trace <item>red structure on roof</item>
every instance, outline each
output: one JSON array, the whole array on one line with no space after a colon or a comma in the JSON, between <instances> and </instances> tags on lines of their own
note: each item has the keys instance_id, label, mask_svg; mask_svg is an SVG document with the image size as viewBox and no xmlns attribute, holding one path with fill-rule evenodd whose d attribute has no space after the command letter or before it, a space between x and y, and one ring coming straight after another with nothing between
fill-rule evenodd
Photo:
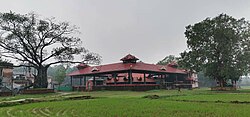
<instances>
[{"instance_id":1,"label":"red structure on roof","mask_svg":"<svg viewBox=\"0 0 250 117\"><path fill-rule=\"evenodd\" d=\"M121 59L120 60L124 62L122 63L136 63L137 60L140 60L134 56L130 54L127 55Z\"/></svg>"},{"instance_id":2,"label":"red structure on roof","mask_svg":"<svg viewBox=\"0 0 250 117\"><path fill-rule=\"evenodd\" d=\"M90 66L84 63L81 63L75 67L77 67L77 69L81 70L79 69L83 69L87 67L91 67Z\"/></svg>"},{"instance_id":3,"label":"red structure on roof","mask_svg":"<svg viewBox=\"0 0 250 117\"><path fill-rule=\"evenodd\" d=\"M87 77L91 77L91 81L93 86L97 86L95 85L98 84L96 80L99 79L103 79L99 81L99 82L103 81L104 83L106 78L108 83L113 86L120 83L119 87L122 84L126 84L126 86L133 86L137 84L142 84L139 86L150 84L151 87L153 82L157 86L157 82L162 83L163 81L165 87L169 86L166 83L172 82L171 86L179 80L181 79L185 80L187 77L188 73L183 70L177 68L177 64L176 63L172 63L168 65L160 65L150 64L142 62L137 62L138 58L130 54L129 54L119 60L123 61L122 62L110 64L95 66L89 66L85 64L80 64L77 66L78 70L68 74L72 78L84 78L84 82L83 84L87 82ZM89 87L90 86L86 84L86 88L87 86ZM124 76L124 78L122 77L118 77L120 76ZM128 75L123 75L126 74Z\"/></svg>"}]
</instances>

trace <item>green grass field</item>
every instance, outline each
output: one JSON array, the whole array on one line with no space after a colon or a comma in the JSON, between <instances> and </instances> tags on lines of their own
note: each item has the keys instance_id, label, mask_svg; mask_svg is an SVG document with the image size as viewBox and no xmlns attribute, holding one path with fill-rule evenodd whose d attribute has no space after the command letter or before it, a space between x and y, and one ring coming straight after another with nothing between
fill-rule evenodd
<instances>
[{"instance_id":1,"label":"green grass field","mask_svg":"<svg viewBox=\"0 0 250 117\"><path fill-rule=\"evenodd\" d=\"M85 95L89 95L96 98L95 99L77 100L56 101L52 102L43 102L26 104L13 106L3 107L0 108L0 116L7 117L49 117L53 116L70 117L177 117L237 117L241 117L250 116L250 89L242 89L238 91L222 92L211 91L208 89L196 89L194 90L183 90L179 92L175 90L155 90L143 92L123 91L107 91L85 92L75 92L68 94L61 94L61 93L42 95L22 95L14 97L1 97L0 102L13 100L27 98L38 98L43 99L60 98L64 96ZM159 95L158 99L143 98L148 95Z\"/></svg>"}]
</instances>

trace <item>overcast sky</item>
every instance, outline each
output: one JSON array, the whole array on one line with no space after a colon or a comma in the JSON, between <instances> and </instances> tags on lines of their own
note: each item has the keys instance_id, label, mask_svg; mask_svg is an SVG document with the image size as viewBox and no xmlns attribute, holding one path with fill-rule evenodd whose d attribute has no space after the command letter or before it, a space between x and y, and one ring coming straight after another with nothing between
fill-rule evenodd
<instances>
[{"instance_id":1,"label":"overcast sky","mask_svg":"<svg viewBox=\"0 0 250 117\"><path fill-rule=\"evenodd\" d=\"M23 14L31 12L34 12L38 14L42 17L54 17L59 21L67 21L74 25L77 25L80 29L81 34L79 36L83 41L83 46L92 51L100 54L103 58L102 64L119 62L119 59L129 53L134 55L144 62L151 63L155 63L162 59L168 55L179 55L179 53L187 49L185 35L184 37L185 26L196 23L203 20L208 17L214 17L221 13L225 13L236 18L241 18L243 17L250 21L250 1L246 0L169 0L0 0L0 12L9 12L10 10L14 12Z\"/></svg>"}]
</instances>

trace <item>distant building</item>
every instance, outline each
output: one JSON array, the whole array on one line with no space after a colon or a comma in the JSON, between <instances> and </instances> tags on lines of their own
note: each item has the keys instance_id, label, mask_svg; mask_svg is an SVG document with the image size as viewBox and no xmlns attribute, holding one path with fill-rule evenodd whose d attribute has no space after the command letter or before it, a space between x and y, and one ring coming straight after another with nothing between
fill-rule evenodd
<instances>
[{"instance_id":1,"label":"distant building","mask_svg":"<svg viewBox=\"0 0 250 117\"><path fill-rule=\"evenodd\" d=\"M17 84L23 87L31 87L32 89L32 86L30 86L34 83L35 77L34 75L36 74L35 71L36 70L29 70L31 69L26 67L22 67L18 69L20 70L18 71L13 70L15 71L13 75L13 83ZM51 76L47 76L48 86L48 87L46 88L51 89L55 86L53 86L54 84L53 78Z\"/></svg>"},{"instance_id":2,"label":"distant building","mask_svg":"<svg viewBox=\"0 0 250 117\"><path fill-rule=\"evenodd\" d=\"M2 63L0 61L0 77L2 85L6 86L10 86L11 84L12 79L13 75L13 64L9 63L4 63L6 62Z\"/></svg>"},{"instance_id":3,"label":"distant building","mask_svg":"<svg viewBox=\"0 0 250 117\"><path fill-rule=\"evenodd\" d=\"M12 94L11 89L12 82L13 68L13 64L6 62L4 62L0 61L0 96L7 96Z\"/></svg>"},{"instance_id":4,"label":"distant building","mask_svg":"<svg viewBox=\"0 0 250 117\"><path fill-rule=\"evenodd\" d=\"M188 80L191 82L192 86L192 88L198 88L199 87L198 82L198 78L197 73L191 73L189 72L188 76Z\"/></svg>"},{"instance_id":5,"label":"distant building","mask_svg":"<svg viewBox=\"0 0 250 117\"><path fill-rule=\"evenodd\" d=\"M18 85L23 87L27 87L31 85L32 85L32 84L34 80L34 79L33 75L29 73L30 74L24 74L20 73L18 74L14 74L13 79L13 83L18 84Z\"/></svg>"}]
</instances>

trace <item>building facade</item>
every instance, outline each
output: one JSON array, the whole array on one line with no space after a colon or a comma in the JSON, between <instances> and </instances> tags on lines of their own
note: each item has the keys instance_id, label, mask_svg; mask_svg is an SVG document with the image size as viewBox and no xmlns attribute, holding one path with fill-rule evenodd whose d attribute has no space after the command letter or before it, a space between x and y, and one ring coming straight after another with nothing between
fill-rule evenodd
<instances>
[{"instance_id":1,"label":"building facade","mask_svg":"<svg viewBox=\"0 0 250 117\"><path fill-rule=\"evenodd\" d=\"M71 78L71 84L73 88L85 90L97 90L101 89L116 90L149 90L158 88L165 89L172 89L181 87L182 88L194 88L194 78L190 76L188 72L184 70L177 68L177 64L172 63L167 65L160 65L150 64L142 62L137 62L139 59L129 53L128 55L119 60L123 61L122 62L110 64L95 66L89 66L85 64L80 64L77 66L78 70L68 74Z\"/></svg>"}]
</instances>

